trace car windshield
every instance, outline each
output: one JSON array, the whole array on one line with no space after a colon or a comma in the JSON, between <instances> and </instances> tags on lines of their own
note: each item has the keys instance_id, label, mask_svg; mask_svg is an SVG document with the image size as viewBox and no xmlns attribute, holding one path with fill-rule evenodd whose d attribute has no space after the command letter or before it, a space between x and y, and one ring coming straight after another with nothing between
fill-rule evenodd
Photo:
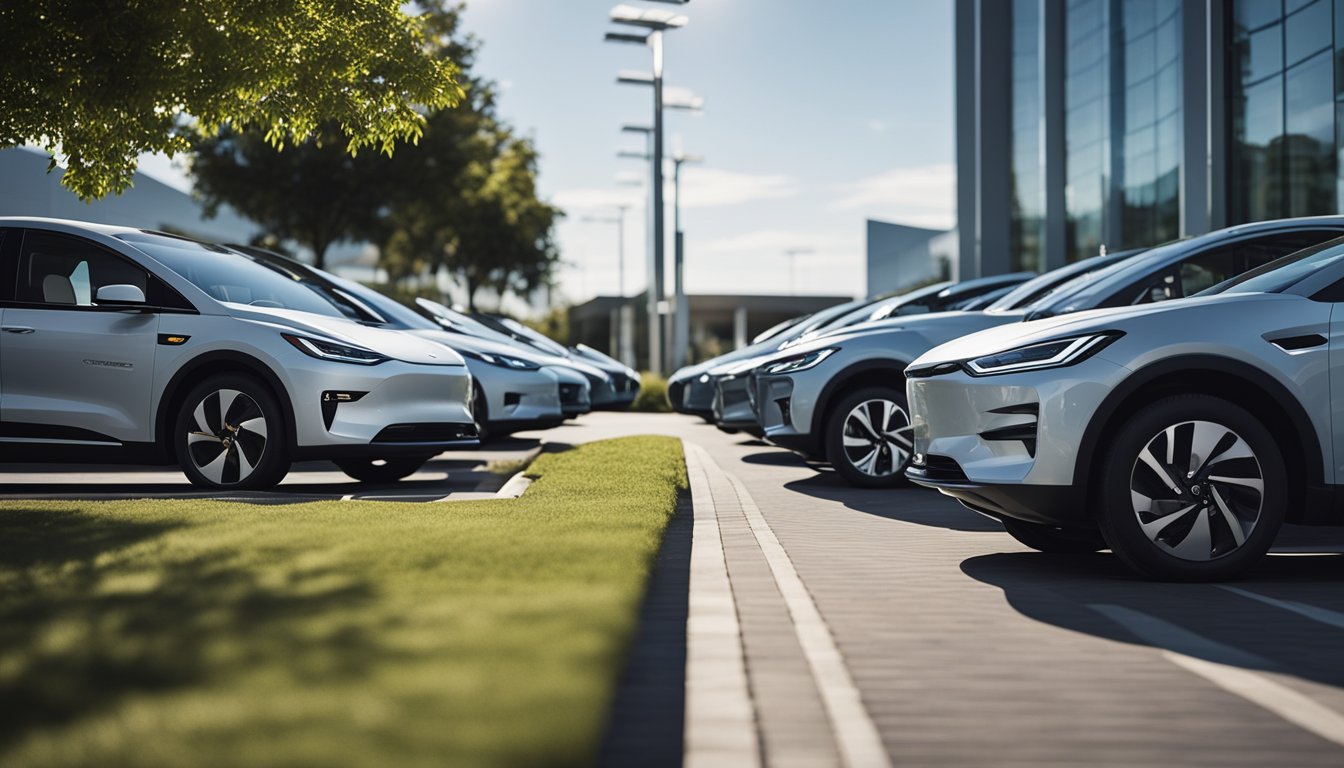
<instances>
[{"instance_id":1,"label":"car windshield","mask_svg":"<svg viewBox=\"0 0 1344 768\"><path fill-rule=\"evenodd\" d=\"M386 319L388 323L403 329L434 330L442 330L441 326L395 300L368 287L355 282L339 278L332 278L337 288L351 294L358 300L367 304Z\"/></svg>"},{"instance_id":2,"label":"car windshield","mask_svg":"<svg viewBox=\"0 0 1344 768\"><path fill-rule=\"evenodd\" d=\"M1058 288L1082 274L1089 273L1141 253L1142 249L1136 249L1091 257L1042 274L1016 286L1009 292L988 306L985 311L993 313L1023 309L1037 302Z\"/></svg>"},{"instance_id":3,"label":"car windshield","mask_svg":"<svg viewBox=\"0 0 1344 768\"><path fill-rule=\"evenodd\" d=\"M356 303L313 281L311 276L269 260L263 261L253 256L221 246L164 234L140 231L120 234L119 238L144 252L219 302L263 308L285 309L370 322L380 321Z\"/></svg>"},{"instance_id":4,"label":"car windshield","mask_svg":"<svg viewBox=\"0 0 1344 768\"><path fill-rule=\"evenodd\" d=\"M1220 293L1275 293L1284 291L1319 270L1344 261L1344 238L1338 238L1288 255L1199 292L1196 296L1210 295Z\"/></svg>"}]
</instances>

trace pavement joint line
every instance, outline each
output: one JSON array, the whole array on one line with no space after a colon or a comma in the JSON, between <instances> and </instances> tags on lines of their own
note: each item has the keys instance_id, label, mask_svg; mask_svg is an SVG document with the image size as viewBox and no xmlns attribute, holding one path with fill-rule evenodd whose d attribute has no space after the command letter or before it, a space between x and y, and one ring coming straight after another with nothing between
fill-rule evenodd
<instances>
[{"instance_id":1,"label":"pavement joint line","mask_svg":"<svg viewBox=\"0 0 1344 768\"><path fill-rule=\"evenodd\" d=\"M1261 657L1217 642L1142 612L1114 604L1088 604L1089 608L1109 618L1128 630L1141 640L1159 649L1162 656L1170 662L1247 701L1299 727L1333 743L1344 746L1344 715L1254 669L1273 669L1276 665Z\"/></svg>"},{"instance_id":2,"label":"pavement joint line","mask_svg":"<svg viewBox=\"0 0 1344 768\"><path fill-rule=\"evenodd\" d=\"M688 768L706 768L710 766L738 766L750 768L761 765L760 743L757 735L755 711L750 695L741 630L728 572L717 513L710 487L708 466L718 468L702 447L683 441L693 512L686 639L686 679L684 765Z\"/></svg>"},{"instance_id":3,"label":"pavement joint line","mask_svg":"<svg viewBox=\"0 0 1344 768\"><path fill-rule=\"evenodd\" d=\"M797 637L829 718L832 733L844 764L853 768L887 768L893 764L830 630L788 555L743 483L734 474L724 472L732 485L751 530L767 561L779 592L783 596Z\"/></svg>"}]
</instances>

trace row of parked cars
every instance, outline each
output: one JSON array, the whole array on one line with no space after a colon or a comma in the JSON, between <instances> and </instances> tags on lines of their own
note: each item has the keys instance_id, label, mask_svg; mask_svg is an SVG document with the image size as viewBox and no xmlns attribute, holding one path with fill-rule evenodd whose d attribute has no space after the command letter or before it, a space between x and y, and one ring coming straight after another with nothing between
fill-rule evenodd
<instances>
[{"instance_id":1,"label":"row of parked cars","mask_svg":"<svg viewBox=\"0 0 1344 768\"><path fill-rule=\"evenodd\" d=\"M937 489L972 509L1001 520L1009 534L1034 549L1055 552L1111 551L1145 577L1175 580L1223 579L1239 574L1266 553L1283 523L1344 524L1344 429L1334 430L1344 397L1344 216L1279 220L1238 226L1140 251L1105 254L1038 276L1017 275L939 286L885 300L844 305L769 330L744 349L675 373L668 388L677 410L700 415L729 431L746 431L825 464L856 486L881 487L913 482Z\"/></svg>"},{"instance_id":2,"label":"row of parked cars","mask_svg":"<svg viewBox=\"0 0 1344 768\"><path fill-rule=\"evenodd\" d=\"M588 410L625 408L639 393L638 373L587 346L568 348L506 317L462 312L422 298L415 310L371 289L271 252L246 246L213 244L141 229L38 218L0 218L0 458L10 461L80 461L179 465L193 484L213 488L256 489L278 484L295 460L330 459L355 480L388 482L409 476L434 455L521 430L553 427Z\"/></svg>"}]
</instances>

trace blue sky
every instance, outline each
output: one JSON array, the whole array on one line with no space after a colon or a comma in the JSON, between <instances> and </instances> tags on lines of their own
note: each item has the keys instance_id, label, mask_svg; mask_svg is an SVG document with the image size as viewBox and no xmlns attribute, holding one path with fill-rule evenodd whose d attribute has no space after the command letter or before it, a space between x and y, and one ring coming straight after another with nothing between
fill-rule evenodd
<instances>
[{"instance_id":1,"label":"blue sky","mask_svg":"<svg viewBox=\"0 0 1344 768\"><path fill-rule=\"evenodd\" d=\"M693 0L683 8L691 23L666 37L666 79L670 89L687 88L707 101L703 116L669 112L667 148L705 156L705 164L683 172L687 289L704 293L788 293L785 248L812 248L813 254L797 257L799 293L859 294L863 289L864 218L873 217L926 226L951 226L954 220L952 4L950 0ZM652 97L646 88L614 84L617 70L648 70L651 61L646 48L601 42L614 0L469 0L464 24L482 43L476 71L501 85L500 111L521 131L534 137L541 152L541 192L570 214L557 233L567 265L561 274L561 290L571 302L617 291L615 227L582 221L625 199L635 206L627 213L627 291L633 294L645 286L643 190L616 185L617 176L647 177L647 164L615 158L617 149L643 150L643 137L618 132L622 123L649 123ZM675 6L626 0L633 5L667 9Z\"/></svg>"}]
</instances>

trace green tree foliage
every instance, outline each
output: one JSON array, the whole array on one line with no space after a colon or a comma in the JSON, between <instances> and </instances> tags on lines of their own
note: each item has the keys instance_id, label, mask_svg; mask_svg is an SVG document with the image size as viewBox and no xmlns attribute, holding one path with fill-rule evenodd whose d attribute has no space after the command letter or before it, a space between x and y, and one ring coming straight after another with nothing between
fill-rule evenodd
<instances>
[{"instance_id":1,"label":"green tree foliage","mask_svg":"<svg viewBox=\"0 0 1344 768\"><path fill-rule=\"evenodd\" d=\"M363 239L378 240L383 232L381 214L394 184L389 157L372 151L350 155L339 139L339 127L324 124L315 137L278 151L258 127L237 130L227 125L216 135L196 140L191 165L196 191L203 201L207 214L213 216L221 205L228 204L259 225L267 237L297 242L312 250L316 267L325 268L328 247L342 240Z\"/></svg>"},{"instance_id":2,"label":"green tree foliage","mask_svg":"<svg viewBox=\"0 0 1344 768\"><path fill-rule=\"evenodd\" d=\"M421 19L403 13L399 0L257 2L253 0L140 0L134 3L99 0L25 0L0 4L0 147L32 143L66 159L62 183L85 201L122 191L129 185L140 153L160 151L172 154L188 149L190 134L213 134L226 124L254 125L274 148L306 140L328 125L334 128L326 138L352 154L364 147L390 152L395 143L419 137L424 119L416 105L442 109L458 103L463 96L456 62L444 55Z\"/></svg>"}]
</instances>

